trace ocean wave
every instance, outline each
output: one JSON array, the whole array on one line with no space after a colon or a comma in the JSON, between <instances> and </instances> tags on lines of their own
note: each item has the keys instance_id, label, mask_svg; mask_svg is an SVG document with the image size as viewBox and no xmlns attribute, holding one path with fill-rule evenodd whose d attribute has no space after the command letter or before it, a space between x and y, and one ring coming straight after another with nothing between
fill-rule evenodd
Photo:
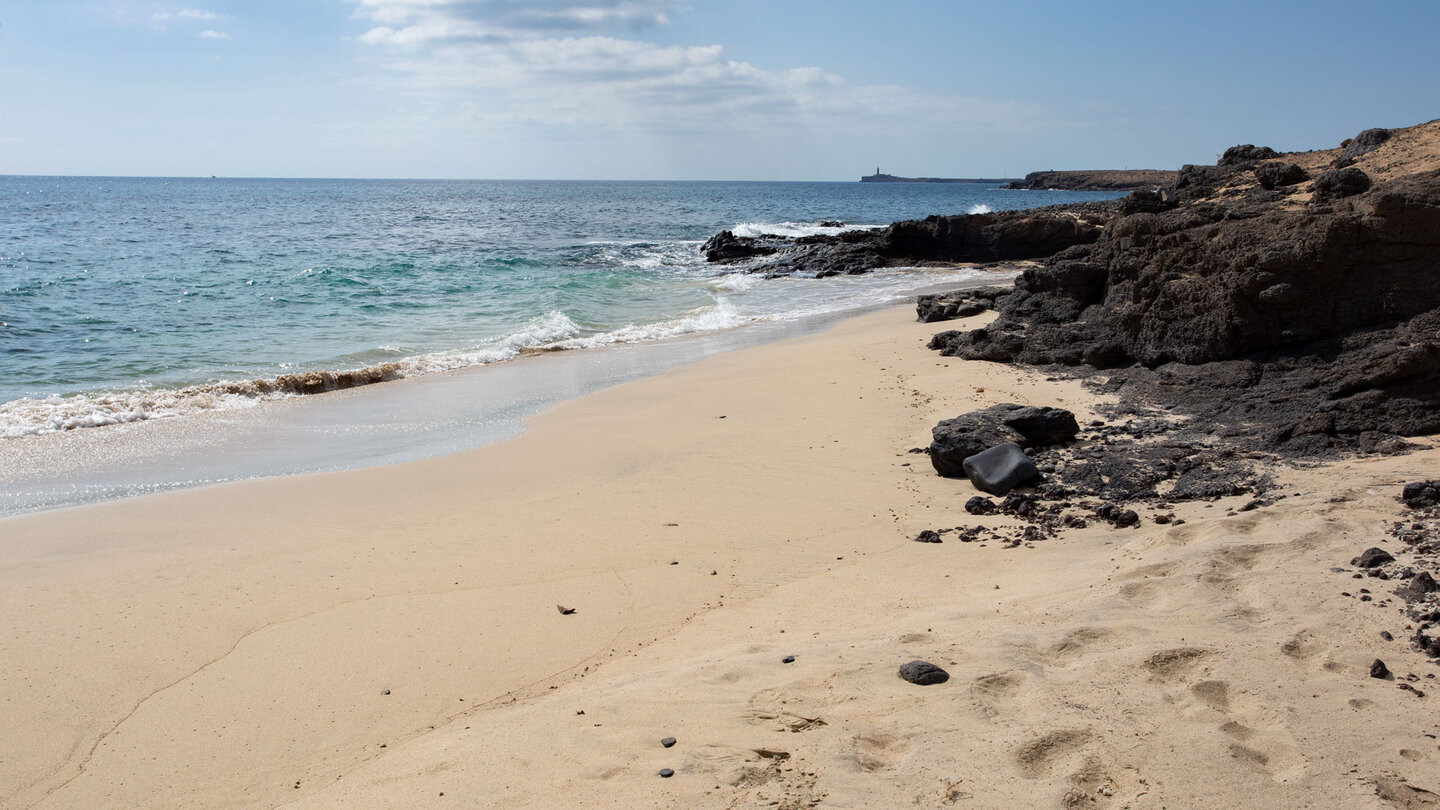
<instances>
[{"instance_id":1,"label":"ocean wave","mask_svg":"<svg viewBox=\"0 0 1440 810\"><path fill-rule=\"evenodd\" d=\"M730 302L721 297L716 303L659 323L627 326L591 335L562 312L554 311L533 319L520 329L470 349L434 352L353 369L296 372L265 379L222 381L171 389L142 389L19 399L0 404L0 438L16 438L183 416L196 413L247 408L269 400L330 392L411 377L503 362L528 354L662 340L687 334L727 329L763 318L741 317Z\"/></svg>"},{"instance_id":2,"label":"ocean wave","mask_svg":"<svg viewBox=\"0 0 1440 810\"><path fill-rule=\"evenodd\" d=\"M767 234L794 238L817 235L834 235L845 231L871 229L882 226L871 225L843 224L838 226L826 225L814 222L788 222L769 223L753 222L739 223L730 229L735 236L755 237Z\"/></svg>"},{"instance_id":3,"label":"ocean wave","mask_svg":"<svg viewBox=\"0 0 1440 810\"><path fill-rule=\"evenodd\" d=\"M967 212L969 214L983 214L992 213L993 209L989 205L981 203L971 206Z\"/></svg>"}]
</instances>

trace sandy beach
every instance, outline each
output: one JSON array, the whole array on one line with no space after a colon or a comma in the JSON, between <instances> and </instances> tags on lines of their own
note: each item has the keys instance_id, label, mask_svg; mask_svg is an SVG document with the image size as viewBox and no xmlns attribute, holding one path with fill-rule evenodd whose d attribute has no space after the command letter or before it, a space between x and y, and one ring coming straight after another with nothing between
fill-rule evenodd
<instances>
[{"instance_id":1,"label":"sandy beach","mask_svg":"<svg viewBox=\"0 0 1440 810\"><path fill-rule=\"evenodd\" d=\"M918 323L908 305L844 321L823 333L722 355L562 404L532 420L521 438L457 455L365 470L237 483L0 520L0 594L8 627L0 641L4 684L0 803L7 807L1008 807L1433 807L1439 758L1435 666L1410 648L1392 582L1354 580L1348 562L1403 518L1399 487L1434 469L1440 450L1279 470L1275 505L1236 513L1247 497L1175 506L1184 525L1090 526L1032 546L912 541L921 530L1007 521L965 514L971 484L934 475L923 448L936 421L997 402L1062 406L1089 420L1096 400L1078 384L999 364L943 358L923 348L936 326ZM896 668L915 658L947 668L950 681L922 688L899 679ZM1385 660L1395 680L1369 678L1373 659Z\"/></svg>"}]
</instances>

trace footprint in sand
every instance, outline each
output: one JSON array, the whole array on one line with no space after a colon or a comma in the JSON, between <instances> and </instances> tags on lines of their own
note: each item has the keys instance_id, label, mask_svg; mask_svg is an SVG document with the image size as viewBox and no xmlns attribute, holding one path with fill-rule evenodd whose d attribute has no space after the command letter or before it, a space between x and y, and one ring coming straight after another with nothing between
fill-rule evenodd
<instances>
[{"instance_id":1,"label":"footprint in sand","mask_svg":"<svg viewBox=\"0 0 1440 810\"><path fill-rule=\"evenodd\" d=\"M1143 667L1159 680L1174 680L1186 674L1200 664L1202 660L1212 655L1213 651L1196 647L1183 647L1164 650L1154 653L1145 662Z\"/></svg>"},{"instance_id":2,"label":"footprint in sand","mask_svg":"<svg viewBox=\"0 0 1440 810\"><path fill-rule=\"evenodd\" d=\"M856 736L854 740L856 766L863 772L872 773L891 769L905 751L907 747L904 740L890 733L881 731L871 731Z\"/></svg>"},{"instance_id":3,"label":"footprint in sand","mask_svg":"<svg viewBox=\"0 0 1440 810\"><path fill-rule=\"evenodd\" d=\"M1014 760L1026 778L1036 779L1050 775L1057 764L1068 758L1081 752L1084 747L1092 738L1092 733L1085 729L1068 729L1051 732L1021 747L1014 752Z\"/></svg>"},{"instance_id":4,"label":"footprint in sand","mask_svg":"<svg viewBox=\"0 0 1440 810\"><path fill-rule=\"evenodd\" d=\"M979 706L981 713L986 717L992 719L1001 715L1021 689L1025 676L1018 672L1003 672L980 677L972 682L971 691Z\"/></svg>"}]
</instances>

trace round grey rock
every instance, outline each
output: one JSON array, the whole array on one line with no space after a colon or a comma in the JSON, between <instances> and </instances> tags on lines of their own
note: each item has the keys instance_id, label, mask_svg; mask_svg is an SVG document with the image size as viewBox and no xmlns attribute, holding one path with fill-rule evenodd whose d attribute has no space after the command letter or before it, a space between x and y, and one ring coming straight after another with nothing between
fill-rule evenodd
<instances>
[{"instance_id":1,"label":"round grey rock","mask_svg":"<svg viewBox=\"0 0 1440 810\"><path fill-rule=\"evenodd\" d=\"M949 673L928 661L916 660L905 664L899 668L899 677L911 683L924 686L940 684L949 680Z\"/></svg>"}]
</instances>

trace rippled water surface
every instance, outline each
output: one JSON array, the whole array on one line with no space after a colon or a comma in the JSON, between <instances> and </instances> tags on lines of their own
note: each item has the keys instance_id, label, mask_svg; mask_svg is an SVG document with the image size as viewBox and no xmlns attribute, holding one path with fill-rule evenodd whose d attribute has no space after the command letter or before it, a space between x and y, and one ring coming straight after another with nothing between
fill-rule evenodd
<instances>
[{"instance_id":1,"label":"rippled water surface","mask_svg":"<svg viewBox=\"0 0 1440 810\"><path fill-rule=\"evenodd\" d=\"M836 233L819 222L837 220L853 228L934 214L1025 207L1108 195L1004 191L985 185L950 184L413 181L0 177L0 437L15 437L255 404L302 389L306 372L366 369L378 379L498 362L527 351L657 340L854 308L917 285L915 271L844 280L762 279L701 262L698 245L716 232Z\"/></svg>"}]
</instances>

